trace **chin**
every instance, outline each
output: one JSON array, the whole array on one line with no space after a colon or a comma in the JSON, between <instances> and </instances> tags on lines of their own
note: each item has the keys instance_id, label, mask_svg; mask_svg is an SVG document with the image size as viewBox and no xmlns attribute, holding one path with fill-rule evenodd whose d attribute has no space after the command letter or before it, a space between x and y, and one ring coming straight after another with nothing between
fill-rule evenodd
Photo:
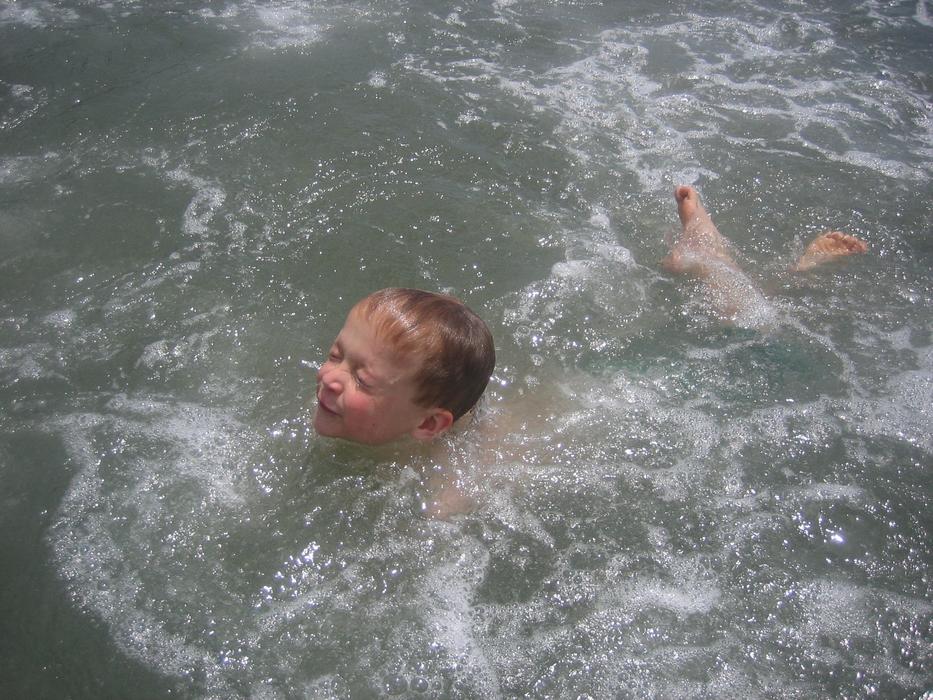
<instances>
[{"instance_id":1,"label":"chin","mask_svg":"<svg viewBox=\"0 0 933 700\"><path fill-rule=\"evenodd\" d=\"M330 417L323 413L322 409L318 408L312 422L312 426L317 434L326 437L340 437L341 432L337 426L331 424Z\"/></svg>"}]
</instances>

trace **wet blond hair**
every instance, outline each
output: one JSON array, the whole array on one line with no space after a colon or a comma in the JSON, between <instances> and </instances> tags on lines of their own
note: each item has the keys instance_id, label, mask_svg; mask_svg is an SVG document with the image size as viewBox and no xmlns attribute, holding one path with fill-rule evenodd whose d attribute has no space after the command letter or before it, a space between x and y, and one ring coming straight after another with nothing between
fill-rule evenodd
<instances>
[{"instance_id":1,"label":"wet blond hair","mask_svg":"<svg viewBox=\"0 0 933 700\"><path fill-rule=\"evenodd\" d=\"M435 407L450 410L455 421L474 407L485 389L495 365L495 350L492 336L484 321L458 299L450 296L421 290L404 288L387 288L370 294L355 305L351 313L358 314L372 325L374 333L403 357L415 359L419 366L414 378L416 389L415 403L424 408Z\"/></svg>"}]
</instances>

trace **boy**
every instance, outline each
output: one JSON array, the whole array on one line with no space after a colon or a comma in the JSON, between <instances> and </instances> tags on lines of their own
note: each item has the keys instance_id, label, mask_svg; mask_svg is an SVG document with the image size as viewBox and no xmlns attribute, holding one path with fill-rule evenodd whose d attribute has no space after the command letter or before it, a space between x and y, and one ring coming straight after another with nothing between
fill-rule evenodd
<instances>
[{"instance_id":1,"label":"boy","mask_svg":"<svg viewBox=\"0 0 933 700\"><path fill-rule=\"evenodd\" d=\"M390 288L371 293L353 307L317 376L317 409L313 424L319 434L367 444L383 444L405 436L424 441L441 435L474 406L484 391L495 365L495 351L491 334L484 321L454 297L414 289Z\"/></svg>"}]
</instances>

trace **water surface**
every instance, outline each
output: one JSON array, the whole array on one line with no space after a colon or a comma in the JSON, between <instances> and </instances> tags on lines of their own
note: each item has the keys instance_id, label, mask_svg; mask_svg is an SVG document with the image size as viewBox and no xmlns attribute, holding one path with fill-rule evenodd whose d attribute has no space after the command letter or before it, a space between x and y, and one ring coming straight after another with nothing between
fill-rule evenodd
<instances>
[{"instance_id":1,"label":"water surface","mask_svg":"<svg viewBox=\"0 0 933 700\"><path fill-rule=\"evenodd\" d=\"M29 1L0 5L0 511L5 536L0 547L0 690L6 697L634 697L917 697L933 688L931 590L933 159L933 7L920 2L497 2L478 4L371 2L82 3ZM487 319L497 340L499 360L483 425L444 444L449 458L362 449L317 438L306 424L316 365L357 297L390 284L454 292ZM658 265L677 222L671 191L676 183L695 184L768 300L767 327L730 327L708 313L690 285L663 274ZM796 278L784 270L808 239L825 228L845 229L869 242L870 254ZM444 522L425 517L432 472L456 473L477 509Z\"/></svg>"}]
</instances>

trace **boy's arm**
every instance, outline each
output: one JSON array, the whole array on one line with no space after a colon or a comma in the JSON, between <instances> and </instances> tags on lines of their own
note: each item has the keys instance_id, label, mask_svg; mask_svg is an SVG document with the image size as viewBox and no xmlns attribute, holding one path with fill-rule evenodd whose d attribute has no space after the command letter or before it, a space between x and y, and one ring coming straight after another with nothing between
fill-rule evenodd
<instances>
[{"instance_id":1,"label":"boy's arm","mask_svg":"<svg viewBox=\"0 0 933 700\"><path fill-rule=\"evenodd\" d=\"M476 509L476 503L472 498L465 494L458 479L450 480L444 477L432 476L428 481L427 486L429 499L424 506L424 512L426 516L433 519L448 520L454 516L467 514Z\"/></svg>"}]
</instances>

